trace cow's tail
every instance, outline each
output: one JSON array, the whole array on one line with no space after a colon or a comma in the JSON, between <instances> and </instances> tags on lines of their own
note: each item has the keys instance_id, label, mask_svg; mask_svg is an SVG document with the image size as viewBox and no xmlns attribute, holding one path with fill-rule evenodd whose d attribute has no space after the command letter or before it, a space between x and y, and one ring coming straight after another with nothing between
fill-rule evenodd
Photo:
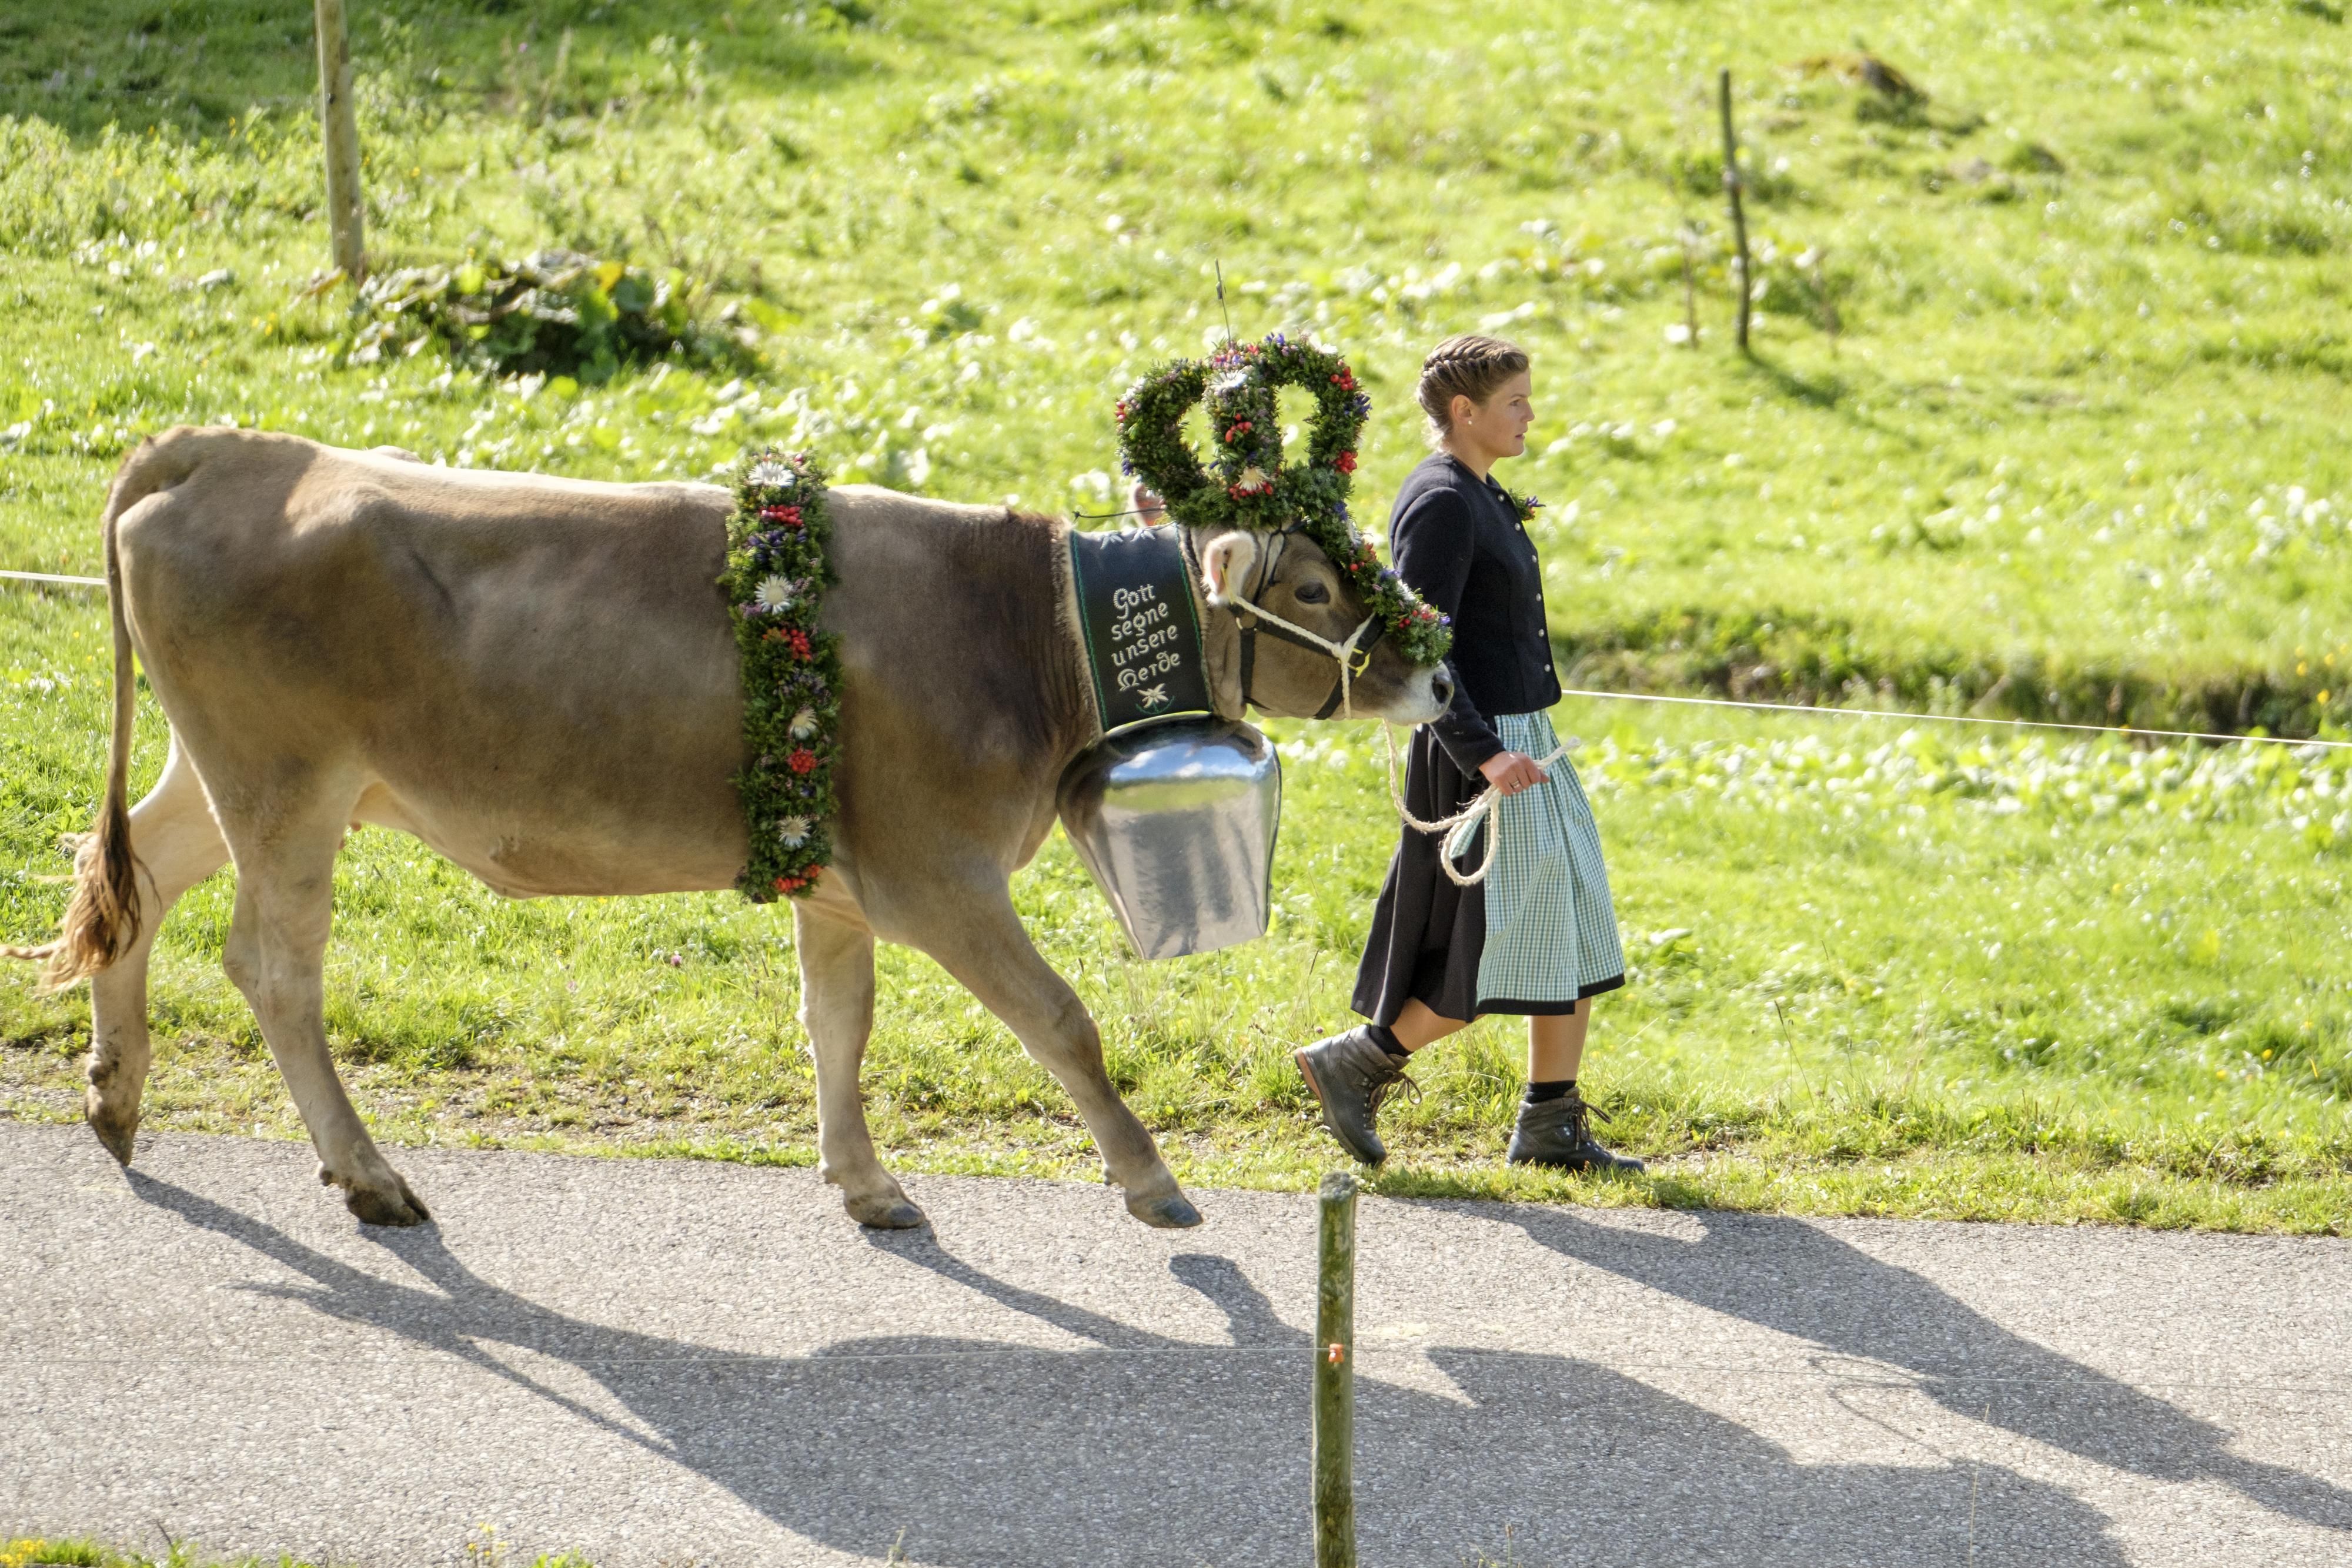
<instances>
[{"instance_id":1,"label":"cow's tail","mask_svg":"<svg viewBox=\"0 0 2352 1568\"><path fill-rule=\"evenodd\" d=\"M105 788L91 832L69 839L75 856L73 890L57 938L39 946L0 946L5 956L42 962L41 989L60 989L100 972L130 950L141 934L137 878L143 869L132 852L127 796L136 708L135 662L127 622L117 536L118 520L133 504L184 477L192 465L188 452L173 452L170 436L144 443L121 470L113 487L101 524L112 642L112 728Z\"/></svg>"}]
</instances>

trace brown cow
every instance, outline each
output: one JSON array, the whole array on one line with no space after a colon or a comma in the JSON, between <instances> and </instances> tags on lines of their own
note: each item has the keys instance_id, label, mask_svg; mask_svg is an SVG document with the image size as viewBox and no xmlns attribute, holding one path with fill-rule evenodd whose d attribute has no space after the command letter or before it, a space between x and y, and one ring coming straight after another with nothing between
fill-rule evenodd
<instances>
[{"instance_id":1,"label":"brown cow","mask_svg":"<svg viewBox=\"0 0 2352 1568\"><path fill-rule=\"evenodd\" d=\"M118 474L103 520L113 629L115 712L105 800L78 855L76 888L58 940L15 955L47 958L47 984L93 980L88 1121L127 1164L150 1058L145 977L157 926L184 892L232 860L239 880L224 967L253 1008L332 1184L365 1222L415 1224L426 1210L371 1141L330 1061L321 1002L333 861L352 823L407 831L508 896L607 895L730 888L747 857L746 827L731 778L744 761L738 656L719 577L732 495L711 485L609 483L426 466L401 454L348 452L288 435L183 427L143 443ZM922 1218L874 1152L856 1078L873 1016L877 938L923 949L985 1003L1070 1092L1131 1213L1155 1226L1190 1226L1199 1216L1105 1074L1097 1030L1076 995L1029 943L1008 885L1052 829L1058 777L1100 734L1068 608L1064 524L854 486L835 492L836 587L824 606L845 661L837 859L816 893L792 909L818 1087L821 1171L865 1224L911 1227ZM1255 594L1267 610L1337 643L1362 618L1356 597L1318 549L1294 542ZM1357 714L1417 723L1437 716L1451 688L1443 670L1408 665L1388 641L1352 685ZM1312 649L1260 638L1248 699L1270 715L1312 715L1333 687L1334 664ZM152 793L125 811L136 654L172 727L169 760ZM1260 543L1249 534L1195 534L1210 600L1247 580ZM1223 609L1209 614L1207 660L1222 712L1242 714L1237 622Z\"/></svg>"}]
</instances>

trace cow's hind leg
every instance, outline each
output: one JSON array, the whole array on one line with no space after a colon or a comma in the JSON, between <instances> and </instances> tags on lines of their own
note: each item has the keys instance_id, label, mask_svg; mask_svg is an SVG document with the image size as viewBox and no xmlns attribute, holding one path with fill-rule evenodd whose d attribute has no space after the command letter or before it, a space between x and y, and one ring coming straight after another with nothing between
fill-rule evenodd
<instances>
[{"instance_id":1,"label":"cow's hind leg","mask_svg":"<svg viewBox=\"0 0 2352 1568\"><path fill-rule=\"evenodd\" d=\"M128 951L91 978L92 1024L85 1110L89 1124L106 1147L126 1165L131 1160L143 1089L152 1059L147 1008L147 972L159 929L178 898L225 863L229 856L195 771L175 738L158 784L130 813L131 850L144 873L138 880L136 911L138 936Z\"/></svg>"},{"instance_id":2,"label":"cow's hind leg","mask_svg":"<svg viewBox=\"0 0 2352 1568\"><path fill-rule=\"evenodd\" d=\"M1124 1103L1107 1074L1097 1028L1075 992L1033 946L1003 883L972 886L963 898L933 900L917 917L923 927L912 938L1011 1029L1029 1055L1048 1070L1070 1094L1097 1145L1109 1178L1125 1189L1127 1207L1136 1218L1159 1228L1183 1228L1200 1223L1200 1213L1185 1197L1146 1128Z\"/></svg>"},{"instance_id":3,"label":"cow's hind leg","mask_svg":"<svg viewBox=\"0 0 2352 1568\"><path fill-rule=\"evenodd\" d=\"M224 808L221 821L236 862L239 883L224 967L251 1005L320 1157L320 1181L343 1189L351 1211L367 1224L414 1225L429 1218L425 1207L376 1149L331 1064L323 1021L323 956L331 920L332 869L358 791L313 789L299 801L279 801L254 816Z\"/></svg>"},{"instance_id":4,"label":"cow's hind leg","mask_svg":"<svg viewBox=\"0 0 2352 1568\"><path fill-rule=\"evenodd\" d=\"M810 1039L817 1079L821 1176L842 1188L847 1213L862 1224L885 1229L919 1227L924 1217L878 1160L866 1123L859 1081L863 1054L871 1032L876 992L874 936L861 922L827 914L796 899L793 907L802 980L801 1019Z\"/></svg>"}]
</instances>

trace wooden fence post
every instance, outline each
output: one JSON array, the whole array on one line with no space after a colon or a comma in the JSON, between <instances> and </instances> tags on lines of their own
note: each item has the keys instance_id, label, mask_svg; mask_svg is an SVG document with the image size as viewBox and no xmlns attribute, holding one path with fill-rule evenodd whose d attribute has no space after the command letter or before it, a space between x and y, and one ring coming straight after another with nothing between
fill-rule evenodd
<instances>
[{"instance_id":1,"label":"wooden fence post","mask_svg":"<svg viewBox=\"0 0 2352 1568\"><path fill-rule=\"evenodd\" d=\"M331 236L333 263L356 285L364 281L363 217L360 183L360 158L352 90L352 74L342 0L314 0L320 87L320 106L326 182L326 204Z\"/></svg>"},{"instance_id":2,"label":"wooden fence post","mask_svg":"<svg viewBox=\"0 0 2352 1568\"><path fill-rule=\"evenodd\" d=\"M1750 258L1742 203L1742 182L1737 161L1737 142L1732 114L1731 73L1727 68L1719 72L1718 99L1724 152L1723 179L1735 240L1735 267L1738 295L1736 330L1736 342L1743 355L1748 351L1752 287Z\"/></svg>"},{"instance_id":3,"label":"wooden fence post","mask_svg":"<svg viewBox=\"0 0 2352 1568\"><path fill-rule=\"evenodd\" d=\"M1318 1272L1312 1468L1315 1568L1354 1568L1357 1563L1352 1494L1355 1226L1358 1184L1352 1174L1334 1173L1324 1177L1319 1189Z\"/></svg>"}]
</instances>

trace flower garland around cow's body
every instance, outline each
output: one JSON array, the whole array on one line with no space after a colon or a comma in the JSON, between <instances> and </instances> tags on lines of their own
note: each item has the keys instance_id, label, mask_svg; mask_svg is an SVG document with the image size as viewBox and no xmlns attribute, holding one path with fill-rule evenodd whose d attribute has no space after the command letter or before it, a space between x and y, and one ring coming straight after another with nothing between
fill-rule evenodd
<instances>
[{"instance_id":1,"label":"flower garland around cow's body","mask_svg":"<svg viewBox=\"0 0 2352 1568\"><path fill-rule=\"evenodd\" d=\"M1229 343L1205 361L1177 361L1138 381L1118 404L1122 467L1158 492L1174 519L1188 526L1271 531L1297 527L1321 547L1412 663L1432 665L1444 657L1452 643L1448 618L1418 600L1350 521L1347 503L1357 462L1356 445L1370 407L1350 369L1337 354L1275 334L1259 342ZM1285 465L1277 397L1284 385L1311 392L1317 404L1303 464ZM1214 456L1207 467L1182 434L1181 420L1205 398Z\"/></svg>"},{"instance_id":2,"label":"flower garland around cow's body","mask_svg":"<svg viewBox=\"0 0 2352 1568\"><path fill-rule=\"evenodd\" d=\"M728 599L740 653L744 731L750 760L736 780L750 834L750 858L736 885L755 903L807 894L832 858L841 674L837 636L817 630L823 590L836 580L828 558L830 522L824 472L803 455L760 452L746 457L736 477L737 505L729 525L726 572L718 580Z\"/></svg>"}]
</instances>

